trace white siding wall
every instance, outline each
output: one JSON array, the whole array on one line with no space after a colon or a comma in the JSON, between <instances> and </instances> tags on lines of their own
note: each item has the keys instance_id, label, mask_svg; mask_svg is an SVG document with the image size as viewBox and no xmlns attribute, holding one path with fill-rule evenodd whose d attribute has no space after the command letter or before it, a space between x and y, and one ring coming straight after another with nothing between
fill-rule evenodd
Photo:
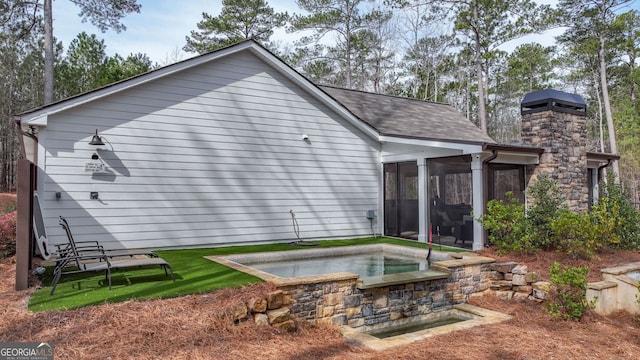
<instances>
[{"instance_id":1,"label":"white siding wall","mask_svg":"<svg viewBox=\"0 0 640 360\"><path fill-rule=\"evenodd\" d=\"M378 208L379 146L282 75L248 52L243 52L131 89L50 117L41 137L46 154L40 189L49 236L53 244L66 241L57 222L58 215L66 216L77 239L98 239L110 248L156 248L251 243L295 239L289 209L295 212L303 239L363 236L370 234L370 225L364 210ZM96 129L110 142L98 152L107 166L108 174L84 173L84 165L96 149L87 143ZM91 190L99 192L101 201L89 200ZM62 192L62 200L55 200L55 191ZM310 142L302 141L302 134L308 134Z\"/></svg>"}]
</instances>

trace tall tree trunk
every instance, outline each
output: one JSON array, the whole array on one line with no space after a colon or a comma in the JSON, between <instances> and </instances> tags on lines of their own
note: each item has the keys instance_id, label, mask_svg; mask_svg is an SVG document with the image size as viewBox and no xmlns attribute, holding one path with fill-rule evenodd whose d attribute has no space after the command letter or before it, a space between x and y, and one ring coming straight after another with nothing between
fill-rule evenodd
<instances>
[{"instance_id":1,"label":"tall tree trunk","mask_svg":"<svg viewBox=\"0 0 640 360\"><path fill-rule=\"evenodd\" d=\"M52 11L52 0L44 0L44 66L45 70L44 77L44 106L53 102L54 74L53 40Z\"/></svg>"},{"instance_id":2,"label":"tall tree trunk","mask_svg":"<svg viewBox=\"0 0 640 360\"><path fill-rule=\"evenodd\" d=\"M598 85L599 83L596 74L594 73L594 85L597 99L598 107L599 134L600 150L603 154L605 151L604 141L603 118L603 108L602 104L601 93Z\"/></svg>"},{"instance_id":3,"label":"tall tree trunk","mask_svg":"<svg viewBox=\"0 0 640 360\"><path fill-rule=\"evenodd\" d=\"M630 75L632 79L630 88L630 99L632 103L635 103L636 101L637 85L635 79L633 79L633 77L635 70L635 63L636 59L635 52L633 51L629 51L628 53L630 69Z\"/></svg>"},{"instance_id":4,"label":"tall tree trunk","mask_svg":"<svg viewBox=\"0 0 640 360\"><path fill-rule=\"evenodd\" d=\"M610 144L610 150L612 154L617 154L616 138L610 101L608 90L607 79L605 56L605 40L604 35L600 34L600 41L599 55L600 67L600 75L601 89L603 97L603 103L604 105ZM618 161L614 160L612 164L612 168L616 177L616 181L620 181L620 173Z\"/></svg>"},{"instance_id":5,"label":"tall tree trunk","mask_svg":"<svg viewBox=\"0 0 640 360\"><path fill-rule=\"evenodd\" d=\"M481 130L487 135L487 127L485 103L484 84L483 70L482 66L481 49L479 29L474 29L475 41L475 57L478 86L478 119ZM474 20L474 24L477 24L479 20L478 10L477 7L477 3L475 3L473 12Z\"/></svg>"},{"instance_id":6,"label":"tall tree trunk","mask_svg":"<svg viewBox=\"0 0 640 360\"><path fill-rule=\"evenodd\" d=\"M347 18L345 24L345 31L346 59L346 72L345 76L346 86L347 89L352 89L352 67L351 56L352 52L351 45L351 30L352 10L353 12L351 1L347 0L345 6L345 10Z\"/></svg>"}]
</instances>

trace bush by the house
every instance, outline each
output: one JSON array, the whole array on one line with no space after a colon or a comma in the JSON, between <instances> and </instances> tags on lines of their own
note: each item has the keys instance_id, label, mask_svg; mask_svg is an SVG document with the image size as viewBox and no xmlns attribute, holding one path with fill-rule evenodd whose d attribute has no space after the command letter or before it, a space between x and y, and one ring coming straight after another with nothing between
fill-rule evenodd
<instances>
[{"instance_id":1,"label":"bush by the house","mask_svg":"<svg viewBox=\"0 0 640 360\"><path fill-rule=\"evenodd\" d=\"M566 208L562 194L555 181L545 176L541 176L536 183L528 188L526 192L529 199L530 205L527 210L526 217L530 224L532 231L532 240L536 248L548 250L556 247L553 231L551 224L554 219Z\"/></svg>"},{"instance_id":2,"label":"bush by the house","mask_svg":"<svg viewBox=\"0 0 640 360\"><path fill-rule=\"evenodd\" d=\"M561 268L559 263L556 262L549 268L552 285L552 290L545 305L546 310L551 316L560 318L566 320L572 320L577 321L581 319L588 307L592 307L594 305L587 302L586 297L588 267L580 267L564 266Z\"/></svg>"},{"instance_id":3,"label":"bush by the house","mask_svg":"<svg viewBox=\"0 0 640 360\"><path fill-rule=\"evenodd\" d=\"M560 212L564 210L563 199L556 183L543 175L536 184L531 186L527 191L532 204L525 212L525 206L518 203L518 199L513 197L511 193L507 193L507 200L505 201L495 199L488 202L486 212L479 220L488 231L491 244L497 247L498 252L503 253L514 251L518 252L531 253L544 249L556 248L556 244L551 225L552 220L556 218Z\"/></svg>"},{"instance_id":4,"label":"bush by the house","mask_svg":"<svg viewBox=\"0 0 640 360\"><path fill-rule=\"evenodd\" d=\"M640 249L640 212L634 206L624 188L620 184L616 184L613 177L609 177L608 182L602 184L602 195L598 203L591 208L589 212L576 213L568 210L555 181L542 176L538 181L527 190L531 205L528 210L508 193L506 201L492 200L488 202L486 212L479 220L488 231L491 244L495 246L500 253L515 252L533 253L543 249L565 251L577 257L589 258L602 247L626 249Z\"/></svg>"},{"instance_id":5,"label":"bush by the house","mask_svg":"<svg viewBox=\"0 0 640 360\"><path fill-rule=\"evenodd\" d=\"M640 211L635 207L627 190L619 183L615 183L615 175L609 174L607 181L601 184L601 190L602 196L599 201L599 204L605 204L609 212L609 216L614 217L617 222L617 224L612 233L616 236L616 242L612 242L609 246L615 248L640 250Z\"/></svg>"},{"instance_id":6,"label":"bush by the house","mask_svg":"<svg viewBox=\"0 0 640 360\"><path fill-rule=\"evenodd\" d=\"M498 253L519 252L533 252L536 250L533 244L528 222L525 216L525 208L523 204L519 204L519 200L513 197L512 192L507 192L505 201L496 199L490 200L487 204L487 211L479 220L482 224L484 228L488 230L488 238L491 244L497 247Z\"/></svg>"},{"instance_id":7,"label":"bush by the house","mask_svg":"<svg viewBox=\"0 0 640 360\"><path fill-rule=\"evenodd\" d=\"M0 217L0 258L4 258L12 256L15 254L16 244L16 212L14 211Z\"/></svg>"},{"instance_id":8,"label":"bush by the house","mask_svg":"<svg viewBox=\"0 0 640 360\"><path fill-rule=\"evenodd\" d=\"M577 258L581 258L590 259L594 253L603 247L620 243L620 240L615 231L620 221L618 214L617 207L614 203L614 209L608 209L607 203L603 202L592 207L591 211L586 211L579 213L563 210L559 212L557 217L551 221L551 227L557 249L568 253Z\"/></svg>"}]
</instances>

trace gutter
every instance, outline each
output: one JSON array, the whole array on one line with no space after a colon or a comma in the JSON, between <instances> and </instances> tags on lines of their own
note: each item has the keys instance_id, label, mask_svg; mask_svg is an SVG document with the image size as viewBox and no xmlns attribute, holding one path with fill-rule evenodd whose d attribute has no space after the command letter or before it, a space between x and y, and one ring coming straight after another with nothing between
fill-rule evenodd
<instances>
[{"instance_id":1,"label":"gutter","mask_svg":"<svg viewBox=\"0 0 640 360\"><path fill-rule=\"evenodd\" d=\"M605 168L610 166L612 162L612 159L607 159L607 163L603 165L600 165L597 169L597 175L599 179L601 177L601 171ZM599 181L601 180L597 180Z\"/></svg>"},{"instance_id":2,"label":"gutter","mask_svg":"<svg viewBox=\"0 0 640 360\"><path fill-rule=\"evenodd\" d=\"M498 149L491 149L492 154L490 156L482 161L482 171L483 193L483 208L484 208L483 212L485 212L487 207L489 187L488 181L489 177L488 170L488 163L498 157ZM483 246L488 246L487 237L488 235L486 229L482 233L482 242ZM483 144L483 149L486 149L487 144Z\"/></svg>"}]
</instances>

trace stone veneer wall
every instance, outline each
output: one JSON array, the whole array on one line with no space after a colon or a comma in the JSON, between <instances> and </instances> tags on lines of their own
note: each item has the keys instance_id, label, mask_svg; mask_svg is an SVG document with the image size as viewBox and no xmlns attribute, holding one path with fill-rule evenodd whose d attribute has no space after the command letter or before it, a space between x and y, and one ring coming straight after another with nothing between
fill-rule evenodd
<instances>
[{"instance_id":1,"label":"stone veneer wall","mask_svg":"<svg viewBox=\"0 0 640 360\"><path fill-rule=\"evenodd\" d=\"M586 152L587 148L586 139L586 117L579 115L548 110L541 112L522 115L522 140L524 144L541 147L545 150L541 156L539 165L528 169L527 174L528 186L533 185L539 176L546 175L557 181L559 187L564 195L569 208L576 210L588 210L588 185Z\"/></svg>"},{"instance_id":2,"label":"stone veneer wall","mask_svg":"<svg viewBox=\"0 0 640 360\"><path fill-rule=\"evenodd\" d=\"M490 286L490 264L496 260L477 256L468 258L434 263L433 268L449 271L451 275L446 279L411 282L403 284L364 289L358 289L357 278L332 280L328 279L304 284L274 284L284 293L284 305L289 307L292 315L299 319L314 322L330 322L334 324L355 327L374 325L408 317L428 314L432 312L451 309L454 304L464 303L471 294L487 290Z\"/></svg>"},{"instance_id":3,"label":"stone veneer wall","mask_svg":"<svg viewBox=\"0 0 640 360\"><path fill-rule=\"evenodd\" d=\"M347 325L353 328L383 324L396 320L452 309L454 305L466 302L470 296L491 293L505 300L531 300L543 302L552 285L546 281L539 281L536 274L527 271L527 267L513 262L496 263L494 259L478 256L466 256L461 259L443 261L435 263L431 267L451 273L448 278L363 289L358 289L358 276L350 273L339 273L309 277L302 283L297 283L291 279L283 279L279 285L277 281L272 281L278 289L270 293L264 298L254 298L234 308L234 321L239 322L251 319L259 326L271 326L279 330L291 332L297 328L295 320L302 320L312 322L327 322L339 325Z\"/></svg>"}]
</instances>

